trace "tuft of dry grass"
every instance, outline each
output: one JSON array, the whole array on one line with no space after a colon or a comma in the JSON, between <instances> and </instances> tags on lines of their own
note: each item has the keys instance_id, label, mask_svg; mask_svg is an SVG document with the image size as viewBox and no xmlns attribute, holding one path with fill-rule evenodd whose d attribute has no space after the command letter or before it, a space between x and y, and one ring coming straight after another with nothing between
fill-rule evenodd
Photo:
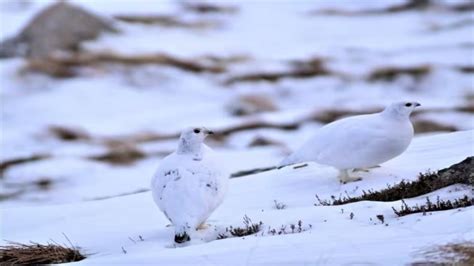
<instances>
[{"instance_id":1,"label":"tuft of dry grass","mask_svg":"<svg viewBox=\"0 0 474 266\"><path fill-rule=\"evenodd\" d=\"M10 244L4 246L0 246L0 265L27 265L50 264L55 264L79 261L85 259L85 255L81 254L78 248L72 245L69 247L64 245L60 245L56 243L41 244L32 242L30 244L26 244L14 242L10 242Z\"/></svg>"},{"instance_id":2,"label":"tuft of dry grass","mask_svg":"<svg viewBox=\"0 0 474 266\"><path fill-rule=\"evenodd\" d=\"M450 243L443 245L431 247L428 249L422 251L421 254L426 259L419 261L414 262L410 265L416 266L425 265L474 265L474 241L465 241L467 242Z\"/></svg>"}]
</instances>

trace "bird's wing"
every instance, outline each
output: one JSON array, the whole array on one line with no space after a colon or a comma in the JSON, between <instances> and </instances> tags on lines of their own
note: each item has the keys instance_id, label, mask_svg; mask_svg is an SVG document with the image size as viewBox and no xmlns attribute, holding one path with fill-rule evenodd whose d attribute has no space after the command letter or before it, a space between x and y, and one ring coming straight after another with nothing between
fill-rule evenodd
<instances>
[{"instance_id":1,"label":"bird's wing","mask_svg":"<svg viewBox=\"0 0 474 266\"><path fill-rule=\"evenodd\" d=\"M344 157L348 151L358 150L373 141L383 134L383 126L378 124L378 116L371 114L373 115L364 115L351 117L339 120L322 127L323 128L318 129L314 136L310 139L293 155L299 162L306 161L313 161L325 163L326 159L336 154Z\"/></svg>"}]
</instances>

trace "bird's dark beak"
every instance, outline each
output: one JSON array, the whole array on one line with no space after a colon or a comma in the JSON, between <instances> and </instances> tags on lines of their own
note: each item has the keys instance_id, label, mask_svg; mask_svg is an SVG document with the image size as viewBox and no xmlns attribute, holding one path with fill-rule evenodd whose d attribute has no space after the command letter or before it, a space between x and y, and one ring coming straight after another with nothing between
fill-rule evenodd
<instances>
[{"instance_id":1,"label":"bird's dark beak","mask_svg":"<svg viewBox=\"0 0 474 266\"><path fill-rule=\"evenodd\" d=\"M415 107L418 107L422 105L419 103L415 103Z\"/></svg>"}]
</instances>

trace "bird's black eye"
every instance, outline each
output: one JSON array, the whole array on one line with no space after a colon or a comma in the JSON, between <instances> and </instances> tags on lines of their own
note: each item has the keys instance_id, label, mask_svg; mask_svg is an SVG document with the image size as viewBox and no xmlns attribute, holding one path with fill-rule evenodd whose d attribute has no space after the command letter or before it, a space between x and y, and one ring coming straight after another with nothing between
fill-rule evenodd
<instances>
[{"instance_id":1,"label":"bird's black eye","mask_svg":"<svg viewBox=\"0 0 474 266\"><path fill-rule=\"evenodd\" d=\"M412 103L406 103L405 106L407 107L411 107L412 105Z\"/></svg>"},{"instance_id":2,"label":"bird's black eye","mask_svg":"<svg viewBox=\"0 0 474 266\"><path fill-rule=\"evenodd\" d=\"M196 129L198 128L194 129L194 133L198 134L199 132L200 134L200 129Z\"/></svg>"}]
</instances>

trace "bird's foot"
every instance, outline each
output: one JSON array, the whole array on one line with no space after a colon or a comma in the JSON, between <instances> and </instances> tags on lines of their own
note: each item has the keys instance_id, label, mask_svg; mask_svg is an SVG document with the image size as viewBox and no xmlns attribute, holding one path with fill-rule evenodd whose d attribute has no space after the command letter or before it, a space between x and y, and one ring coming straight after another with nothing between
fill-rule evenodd
<instances>
[{"instance_id":1,"label":"bird's foot","mask_svg":"<svg viewBox=\"0 0 474 266\"><path fill-rule=\"evenodd\" d=\"M345 184L349 182L361 181L363 179L360 177L352 177L348 174L348 170L346 169L342 170L340 170L339 179L342 184Z\"/></svg>"},{"instance_id":2,"label":"bird's foot","mask_svg":"<svg viewBox=\"0 0 474 266\"><path fill-rule=\"evenodd\" d=\"M346 184L350 182L354 182L361 181L362 179L362 177L348 177L344 179L342 179L339 181L343 184Z\"/></svg>"},{"instance_id":3,"label":"bird's foot","mask_svg":"<svg viewBox=\"0 0 474 266\"><path fill-rule=\"evenodd\" d=\"M182 243L186 242L191 240L189 236L185 231L184 233L180 234L176 234L174 240L175 242L179 244Z\"/></svg>"},{"instance_id":4,"label":"bird's foot","mask_svg":"<svg viewBox=\"0 0 474 266\"><path fill-rule=\"evenodd\" d=\"M172 224L168 224L164 227L169 227L174 226Z\"/></svg>"},{"instance_id":5,"label":"bird's foot","mask_svg":"<svg viewBox=\"0 0 474 266\"><path fill-rule=\"evenodd\" d=\"M355 168L351 171L354 172L368 172L371 171L367 168Z\"/></svg>"},{"instance_id":6,"label":"bird's foot","mask_svg":"<svg viewBox=\"0 0 474 266\"><path fill-rule=\"evenodd\" d=\"M210 225L205 223L201 223L196 229L197 230L203 230L208 229Z\"/></svg>"}]
</instances>

